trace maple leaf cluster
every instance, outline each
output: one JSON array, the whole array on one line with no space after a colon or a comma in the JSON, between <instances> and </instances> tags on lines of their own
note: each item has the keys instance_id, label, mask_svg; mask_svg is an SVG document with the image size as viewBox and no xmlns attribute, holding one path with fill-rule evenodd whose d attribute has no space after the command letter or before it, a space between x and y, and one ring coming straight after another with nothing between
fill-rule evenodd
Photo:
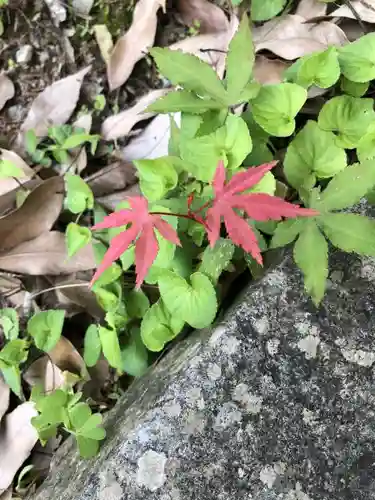
<instances>
[{"instance_id":1,"label":"maple leaf cluster","mask_svg":"<svg viewBox=\"0 0 375 500\"><path fill-rule=\"evenodd\" d=\"M233 175L230 180L226 183L226 171L222 160L216 170L213 182L214 197L211 205L207 210L205 219L199 215L200 209L195 213L188 211L191 219L204 224L210 245L213 248L220 235L222 219L228 234L233 243L241 247L253 257L261 265L262 259L256 235L246 220L235 210L243 212L250 218L257 221L279 220L283 217L293 218L301 216L314 216L318 214L315 210L305 209L268 194L244 192L259 182L267 172L273 168L277 162L268 163ZM140 196L129 197L130 208L115 212L105 217L103 221L93 227L93 230L104 229L129 225L129 227L111 240L110 246L92 279L91 285L98 279L100 275L134 243L135 249L136 289L140 287L156 257L159 249L155 231L159 232L161 236L176 245L181 245L178 235L172 226L162 218L162 214L150 213L147 200ZM187 214L169 214L177 216Z\"/></svg>"}]
</instances>

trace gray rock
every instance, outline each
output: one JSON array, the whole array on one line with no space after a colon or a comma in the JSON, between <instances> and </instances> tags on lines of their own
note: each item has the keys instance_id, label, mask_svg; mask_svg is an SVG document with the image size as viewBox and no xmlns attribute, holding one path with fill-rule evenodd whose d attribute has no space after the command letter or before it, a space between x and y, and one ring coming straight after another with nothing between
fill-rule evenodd
<instances>
[{"instance_id":1,"label":"gray rock","mask_svg":"<svg viewBox=\"0 0 375 500\"><path fill-rule=\"evenodd\" d=\"M33 47L30 45L23 45L17 50L15 58L16 58L16 62L19 64L26 64L30 62L33 54Z\"/></svg>"},{"instance_id":2,"label":"gray rock","mask_svg":"<svg viewBox=\"0 0 375 500\"><path fill-rule=\"evenodd\" d=\"M301 276L289 257L261 281L251 286L215 329L197 332L179 344L150 372L135 383L107 418L108 437L98 458L87 462L79 460L72 443L68 442L59 452L49 478L35 495L36 500L209 500L375 500L375 284L375 260L336 252L331 259L331 279L325 302L317 310L303 291Z\"/></svg>"}]
</instances>

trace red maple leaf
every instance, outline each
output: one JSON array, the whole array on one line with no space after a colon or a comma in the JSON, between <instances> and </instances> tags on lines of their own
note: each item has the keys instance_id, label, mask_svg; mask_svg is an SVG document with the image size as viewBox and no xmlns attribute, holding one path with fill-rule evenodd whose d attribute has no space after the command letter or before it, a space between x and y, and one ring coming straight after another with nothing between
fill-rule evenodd
<instances>
[{"instance_id":1,"label":"red maple leaf","mask_svg":"<svg viewBox=\"0 0 375 500\"><path fill-rule=\"evenodd\" d=\"M91 286L107 268L122 255L133 242L135 243L136 288L139 288L144 280L150 267L156 258L159 248L155 233L155 228L166 239L177 245L181 245L179 238L173 227L159 215L148 212L148 203L145 198L138 196L129 198L130 208L113 213L105 217L103 221L93 226L93 230L119 227L130 224L130 227L113 238L102 262L95 273L90 284Z\"/></svg>"},{"instance_id":2,"label":"red maple leaf","mask_svg":"<svg viewBox=\"0 0 375 500\"><path fill-rule=\"evenodd\" d=\"M228 235L235 244L243 248L246 252L251 254L258 263L262 265L262 259L256 235L245 219L238 214L233 209L243 210L251 219L259 221L274 220L279 220L283 217L313 216L319 214L315 210L305 209L268 194L254 193L238 194L257 184L267 172L275 166L277 162L273 162L249 169L244 172L237 173L226 183L226 172L223 162L219 162L213 182L214 196L213 204L207 211L206 222L209 242L213 247L220 236L221 221L223 217Z\"/></svg>"}]
</instances>

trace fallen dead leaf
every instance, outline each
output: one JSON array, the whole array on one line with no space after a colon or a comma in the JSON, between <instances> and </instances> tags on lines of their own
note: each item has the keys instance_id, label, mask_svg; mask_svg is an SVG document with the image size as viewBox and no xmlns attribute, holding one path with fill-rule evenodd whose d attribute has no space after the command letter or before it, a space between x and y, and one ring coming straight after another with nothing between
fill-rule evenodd
<instances>
[{"instance_id":1,"label":"fallen dead leaf","mask_svg":"<svg viewBox=\"0 0 375 500\"><path fill-rule=\"evenodd\" d=\"M4 107L5 103L10 99L14 97L15 92L15 88L13 83L10 79L9 77L4 74L0 74L0 110Z\"/></svg>"},{"instance_id":2,"label":"fallen dead leaf","mask_svg":"<svg viewBox=\"0 0 375 500\"><path fill-rule=\"evenodd\" d=\"M86 178L85 180L92 190L95 198L123 190L137 182L136 169L131 162L117 161Z\"/></svg>"},{"instance_id":3,"label":"fallen dead leaf","mask_svg":"<svg viewBox=\"0 0 375 500\"><path fill-rule=\"evenodd\" d=\"M222 31L227 31L229 23L224 11L216 5L206 0L178 0L177 7L183 23L188 26L194 26L196 21L200 24L198 28L200 33L214 33Z\"/></svg>"},{"instance_id":4,"label":"fallen dead leaf","mask_svg":"<svg viewBox=\"0 0 375 500\"><path fill-rule=\"evenodd\" d=\"M0 269L30 275L56 275L67 274L94 269L96 266L92 246L88 245L79 251L73 257L68 258L67 254L64 234L56 231L50 231L42 234L33 240L22 243L9 251L0 253Z\"/></svg>"},{"instance_id":5,"label":"fallen dead leaf","mask_svg":"<svg viewBox=\"0 0 375 500\"><path fill-rule=\"evenodd\" d=\"M219 32L199 35L186 38L169 46L170 49L175 50L181 50L184 52L193 54L209 64L214 68L221 78L224 75L226 54L230 42L238 28L239 22L237 17L233 15L230 20L228 30Z\"/></svg>"},{"instance_id":6,"label":"fallen dead leaf","mask_svg":"<svg viewBox=\"0 0 375 500\"><path fill-rule=\"evenodd\" d=\"M4 381L1 374L0 375L0 423L8 408L10 396L10 389L9 387Z\"/></svg>"},{"instance_id":7,"label":"fallen dead leaf","mask_svg":"<svg viewBox=\"0 0 375 500\"><path fill-rule=\"evenodd\" d=\"M165 4L166 0L139 0L135 7L133 17L132 23L126 34L119 38L110 56L107 68L107 73L110 90L114 90L124 84L130 75L136 63L145 56L149 48L153 46L157 25L157 11L161 8L165 11Z\"/></svg>"},{"instance_id":8,"label":"fallen dead leaf","mask_svg":"<svg viewBox=\"0 0 375 500\"><path fill-rule=\"evenodd\" d=\"M103 60L107 65L110 58L110 54L113 49L113 43L112 36L110 32L105 24L98 25L93 25L93 31Z\"/></svg>"},{"instance_id":9,"label":"fallen dead leaf","mask_svg":"<svg viewBox=\"0 0 375 500\"><path fill-rule=\"evenodd\" d=\"M17 201L18 195L20 188L19 184L17 184L17 187L6 193L0 196L0 214L4 215L14 209L18 208L16 203ZM29 192L29 193L43 182L38 176L34 176L34 178L22 183L22 189Z\"/></svg>"},{"instance_id":10,"label":"fallen dead leaf","mask_svg":"<svg viewBox=\"0 0 375 500\"><path fill-rule=\"evenodd\" d=\"M33 403L28 402L20 405L12 412L5 417L5 424L0 435L0 495L10 486L17 471L28 457L30 453L37 441L38 437L36 429L31 425L31 418L38 415Z\"/></svg>"},{"instance_id":11,"label":"fallen dead leaf","mask_svg":"<svg viewBox=\"0 0 375 500\"><path fill-rule=\"evenodd\" d=\"M364 28L362 22L362 26L355 20L347 18L341 18L340 21L340 27L344 32L350 42L357 40L360 37L366 34L366 32Z\"/></svg>"},{"instance_id":12,"label":"fallen dead leaf","mask_svg":"<svg viewBox=\"0 0 375 500\"><path fill-rule=\"evenodd\" d=\"M91 70L91 65L82 70L58 81L49 86L39 94L33 102L25 120L21 127L20 134L17 141L19 146L24 146L24 135L27 130L33 129L35 133L38 137L45 137L48 132L48 127L52 125L61 125L67 122L75 108L79 97L80 90L84 77Z\"/></svg>"},{"instance_id":13,"label":"fallen dead leaf","mask_svg":"<svg viewBox=\"0 0 375 500\"><path fill-rule=\"evenodd\" d=\"M138 184L135 184L124 190L116 192L97 198L97 202L105 208L110 211L114 211L119 203L123 201L130 196L139 196L141 193Z\"/></svg>"},{"instance_id":14,"label":"fallen dead leaf","mask_svg":"<svg viewBox=\"0 0 375 500\"><path fill-rule=\"evenodd\" d=\"M0 219L0 251L4 251L10 249L27 241L33 239L50 230L58 217L62 209L64 197L64 181L62 177L55 176L45 181L30 193L20 208L1 218Z\"/></svg>"},{"instance_id":15,"label":"fallen dead leaf","mask_svg":"<svg viewBox=\"0 0 375 500\"><path fill-rule=\"evenodd\" d=\"M159 98L169 92L169 89L162 89L158 90L153 90L138 100L138 101L134 106L119 113L111 116L104 120L101 129L101 134L103 139L109 141L122 137L127 136L136 123L140 121L154 116L154 113L150 112L145 113L145 109Z\"/></svg>"},{"instance_id":16,"label":"fallen dead leaf","mask_svg":"<svg viewBox=\"0 0 375 500\"><path fill-rule=\"evenodd\" d=\"M63 371L67 371L71 373L79 375L85 378L88 375L85 363L83 359L74 346L67 338L61 337L56 345L48 354L52 363Z\"/></svg>"},{"instance_id":17,"label":"fallen dead leaf","mask_svg":"<svg viewBox=\"0 0 375 500\"><path fill-rule=\"evenodd\" d=\"M20 184L23 184L29 180L34 177L34 173L33 169L29 167L25 161L16 153L12 151L0 148L0 159L9 161L22 170L24 174L18 181L13 178L8 178L0 179L0 195L7 193L15 189L19 188Z\"/></svg>"},{"instance_id":18,"label":"fallen dead leaf","mask_svg":"<svg viewBox=\"0 0 375 500\"><path fill-rule=\"evenodd\" d=\"M312 19L318 17L325 16L327 9L327 3L320 0L300 0L298 3L297 9L295 13L300 16L307 20Z\"/></svg>"},{"instance_id":19,"label":"fallen dead leaf","mask_svg":"<svg viewBox=\"0 0 375 500\"><path fill-rule=\"evenodd\" d=\"M0 275L0 294L2 297L6 297L7 302L14 307L22 307L24 303L27 292L23 288L21 280L18 278L4 273L3 275Z\"/></svg>"},{"instance_id":20,"label":"fallen dead leaf","mask_svg":"<svg viewBox=\"0 0 375 500\"><path fill-rule=\"evenodd\" d=\"M55 365L51 361L49 357L45 355L33 362L23 374L23 379L32 387L37 385L41 385L45 393L50 392L55 390L64 385L65 379L61 370Z\"/></svg>"},{"instance_id":21,"label":"fallen dead leaf","mask_svg":"<svg viewBox=\"0 0 375 500\"><path fill-rule=\"evenodd\" d=\"M170 117L166 114L160 114L154 118L150 124L122 150L122 153L124 160L129 162L138 159L152 159L167 155L168 155L168 147L170 135ZM175 121L177 116L176 114L175 114Z\"/></svg>"},{"instance_id":22,"label":"fallen dead leaf","mask_svg":"<svg viewBox=\"0 0 375 500\"><path fill-rule=\"evenodd\" d=\"M56 289L56 294L59 305L66 310L72 310L77 313L83 310L95 318L100 319L104 319L104 314L103 310L99 305L94 294L89 287L89 283L82 280L69 279L69 281L62 279L56 281L57 286L62 285L61 289ZM65 286L63 285L74 285L72 286Z\"/></svg>"},{"instance_id":23,"label":"fallen dead leaf","mask_svg":"<svg viewBox=\"0 0 375 500\"><path fill-rule=\"evenodd\" d=\"M95 0L72 0L71 4L73 9L75 13L85 16L87 16L90 12L91 8L93 7L94 1Z\"/></svg>"},{"instance_id":24,"label":"fallen dead leaf","mask_svg":"<svg viewBox=\"0 0 375 500\"><path fill-rule=\"evenodd\" d=\"M0 494L0 500L12 500L12 489L10 488L7 490L2 494Z\"/></svg>"},{"instance_id":25,"label":"fallen dead leaf","mask_svg":"<svg viewBox=\"0 0 375 500\"><path fill-rule=\"evenodd\" d=\"M375 23L375 0L365 0L367 1L359 0L350 0L350 4L357 14L361 20L367 22L371 23ZM341 5L338 9L334 10L329 16L336 17L342 17L352 19L356 19L354 12L346 5Z\"/></svg>"},{"instance_id":26,"label":"fallen dead leaf","mask_svg":"<svg viewBox=\"0 0 375 500\"><path fill-rule=\"evenodd\" d=\"M283 73L290 65L290 63L287 63L278 59L270 59L262 55L258 55L256 58L253 72L255 80L256 80L262 84L271 84L280 83L283 79Z\"/></svg>"},{"instance_id":27,"label":"fallen dead leaf","mask_svg":"<svg viewBox=\"0 0 375 500\"><path fill-rule=\"evenodd\" d=\"M253 28L253 36L256 52L266 49L283 58L288 60L292 60L315 51L323 50L329 46L341 46L349 42L343 31L333 23L324 21L318 24L305 23L305 19L298 15L287 15L280 18L274 19L263 24L262 26Z\"/></svg>"}]
</instances>

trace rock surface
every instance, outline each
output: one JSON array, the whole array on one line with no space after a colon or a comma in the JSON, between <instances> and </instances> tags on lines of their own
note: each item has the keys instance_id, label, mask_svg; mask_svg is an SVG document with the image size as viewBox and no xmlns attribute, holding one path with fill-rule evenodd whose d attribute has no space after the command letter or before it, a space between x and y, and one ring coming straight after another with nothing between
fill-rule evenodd
<instances>
[{"instance_id":1,"label":"rock surface","mask_svg":"<svg viewBox=\"0 0 375 500\"><path fill-rule=\"evenodd\" d=\"M171 351L156 368L135 383L107 419L108 437L98 458L88 462L80 461L70 442L60 451L49 478L33 498L39 500L253 500L375 500L375 284L375 260L336 253L332 256L329 287L324 303L317 310L303 291L301 276L289 257L260 282L252 285L216 328L194 334Z\"/></svg>"}]
</instances>

